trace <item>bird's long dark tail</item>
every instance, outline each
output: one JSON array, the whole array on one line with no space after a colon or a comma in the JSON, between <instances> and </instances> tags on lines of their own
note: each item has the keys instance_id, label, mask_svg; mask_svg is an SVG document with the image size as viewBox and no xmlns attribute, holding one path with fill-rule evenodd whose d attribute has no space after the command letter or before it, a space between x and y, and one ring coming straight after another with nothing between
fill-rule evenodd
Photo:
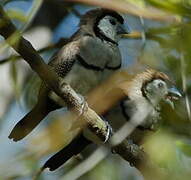
<instances>
[{"instance_id":1,"label":"bird's long dark tail","mask_svg":"<svg viewBox=\"0 0 191 180\"><path fill-rule=\"evenodd\" d=\"M91 142L92 141L87 140L81 133L81 135L74 139L71 143L61 150L54 155L46 162L42 168L42 169L49 168L50 171L54 171L55 170L61 166L68 160L73 156L78 154L88 146Z\"/></svg>"},{"instance_id":2,"label":"bird's long dark tail","mask_svg":"<svg viewBox=\"0 0 191 180\"><path fill-rule=\"evenodd\" d=\"M38 105L36 105L33 109L18 122L11 132L9 136L10 139L13 139L13 141L18 141L22 139L26 136L42 121L47 115L50 111L48 111L45 107Z\"/></svg>"}]
</instances>

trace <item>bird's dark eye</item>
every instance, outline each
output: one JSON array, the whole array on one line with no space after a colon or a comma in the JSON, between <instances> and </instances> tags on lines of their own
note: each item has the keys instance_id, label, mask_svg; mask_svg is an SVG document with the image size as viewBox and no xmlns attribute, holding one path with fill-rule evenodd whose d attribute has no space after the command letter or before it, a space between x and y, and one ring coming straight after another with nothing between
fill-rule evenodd
<instances>
[{"instance_id":1,"label":"bird's dark eye","mask_svg":"<svg viewBox=\"0 0 191 180\"><path fill-rule=\"evenodd\" d=\"M159 84L158 82L158 87L161 88L165 87L164 86L164 85L161 81Z\"/></svg>"},{"instance_id":2,"label":"bird's dark eye","mask_svg":"<svg viewBox=\"0 0 191 180\"><path fill-rule=\"evenodd\" d=\"M110 19L110 23L113 25L116 25L116 21L114 19Z\"/></svg>"}]
</instances>

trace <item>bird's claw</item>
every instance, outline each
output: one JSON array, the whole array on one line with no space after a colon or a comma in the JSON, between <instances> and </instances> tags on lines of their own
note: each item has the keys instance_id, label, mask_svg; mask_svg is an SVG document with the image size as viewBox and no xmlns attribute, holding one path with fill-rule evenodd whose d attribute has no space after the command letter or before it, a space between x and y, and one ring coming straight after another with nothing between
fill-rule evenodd
<instances>
[{"instance_id":1,"label":"bird's claw","mask_svg":"<svg viewBox=\"0 0 191 180\"><path fill-rule=\"evenodd\" d=\"M87 113L88 108L88 104L85 99L82 95L79 95L81 99L81 103L82 105L80 111L79 116L82 116L86 111Z\"/></svg>"},{"instance_id":2,"label":"bird's claw","mask_svg":"<svg viewBox=\"0 0 191 180\"><path fill-rule=\"evenodd\" d=\"M83 115L86 111L87 113L88 108L88 104L84 99L84 102L83 102L81 110L80 115Z\"/></svg>"},{"instance_id":3,"label":"bird's claw","mask_svg":"<svg viewBox=\"0 0 191 180\"><path fill-rule=\"evenodd\" d=\"M104 121L106 125L107 129L107 134L106 132L105 140L102 142L106 143L112 135L113 131L111 125L106 121Z\"/></svg>"},{"instance_id":4,"label":"bird's claw","mask_svg":"<svg viewBox=\"0 0 191 180\"><path fill-rule=\"evenodd\" d=\"M83 116L84 113L87 112L88 108L88 104L85 99L82 95L79 95L81 99L82 105L80 110L79 117L82 116ZM104 121L106 125L107 130L106 134L104 138L106 138L102 141L105 143L108 141L111 136L113 131L112 128L108 122L104 119Z\"/></svg>"}]
</instances>

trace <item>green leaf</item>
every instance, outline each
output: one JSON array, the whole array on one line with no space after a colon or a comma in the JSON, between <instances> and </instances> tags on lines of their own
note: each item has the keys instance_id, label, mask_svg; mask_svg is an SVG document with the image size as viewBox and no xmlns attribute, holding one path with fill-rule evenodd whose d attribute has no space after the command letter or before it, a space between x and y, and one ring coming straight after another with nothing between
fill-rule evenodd
<instances>
[{"instance_id":1,"label":"green leaf","mask_svg":"<svg viewBox=\"0 0 191 180\"><path fill-rule=\"evenodd\" d=\"M11 63L10 66L11 64L10 69L10 74L12 82L12 87L13 85L14 92L16 99L19 99L20 93L20 89L18 83L18 73L16 63L14 59L12 59Z\"/></svg>"},{"instance_id":2,"label":"green leaf","mask_svg":"<svg viewBox=\"0 0 191 180\"><path fill-rule=\"evenodd\" d=\"M188 3L185 7L184 3L181 2L183 1L176 0L178 1L174 1L170 0L172 1L162 0L148 0L145 2L147 2L151 5L159 9L163 9L163 10L168 12L175 13L175 14L187 17L191 17L190 5Z\"/></svg>"},{"instance_id":3,"label":"green leaf","mask_svg":"<svg viewBox=\"0 0 191 180\"><path fill-rule=\"evenodd\" d=\"M26 23L27 22L27 18L23 12L19 10L12 9L8 9L10 10L7 10L7 13L11 19L17 20L23 23Z\"/></svg>"}]
</instances>

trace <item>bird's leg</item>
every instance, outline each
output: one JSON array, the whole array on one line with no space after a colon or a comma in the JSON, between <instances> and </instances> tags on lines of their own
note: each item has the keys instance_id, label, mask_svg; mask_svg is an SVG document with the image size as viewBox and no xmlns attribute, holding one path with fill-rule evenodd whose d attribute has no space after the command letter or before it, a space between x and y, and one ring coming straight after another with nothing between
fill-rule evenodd
<instances>
[{"instance_id":1,"label":"bird's leg","mask_svg":"<svg viewBox=\"0 0 191 180\"><path fill-rule=\"evenodd\" d=\"M83 116L84 113L87 112L88 108L88 104L85 99L84 96L83 96L80 94L78 94L78 96L80 99L81 109L79 110L79 114L77 118L78 119L82 116ZM106 143L108 141L112 134L112 128L108 122L107 120L102 117L103 121L105 122L106 128L107 129L106 132L105 136L101 136L100 140L101 139L103 143ZM95 128L99 130L99 128L97 127L90 127L90 129ZM95 129L94 131L96 131Z\"/></svg>"}]
</instances>

